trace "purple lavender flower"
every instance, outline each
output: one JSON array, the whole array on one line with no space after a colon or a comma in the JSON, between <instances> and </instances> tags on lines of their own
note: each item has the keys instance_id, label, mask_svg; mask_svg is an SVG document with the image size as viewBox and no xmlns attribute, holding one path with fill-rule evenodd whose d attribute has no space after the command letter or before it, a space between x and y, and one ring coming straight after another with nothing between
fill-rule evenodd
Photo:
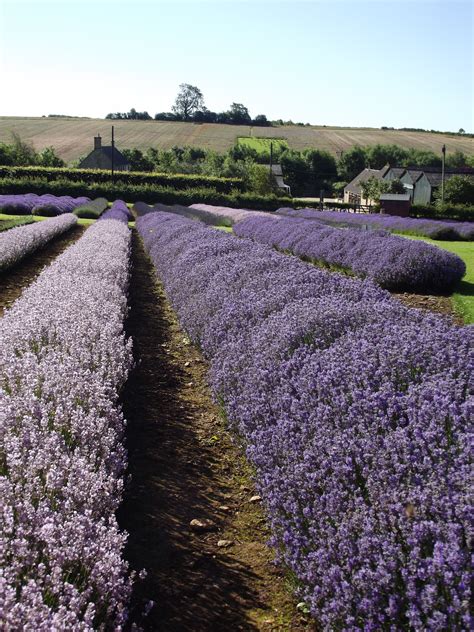
<instances>
[{"instance_id":1,"label":"purple lavender flower","mask_svg":"<svg viewBox=\"0 0 474 632\"><path fill-rule=\"evenodd\" d=\"M109 219L116 220L127 223L134 219L132 215L125 202L121 200L115 200L112 205L110 209L108 209L100 216L98 221L105 220Z\"/></svg>"},{"instance_id":2,"label":"purple lavender flower","mask_svg":"<svg viewBox=\"0 0 474 632\"><path fill-rule=\"evenodd\" d=\"M391 232L399 232L423 236L439 240L456 240L461 239L474 240L474 222L461 222L442 220L421 219L378 214L374 215L357 214L341 211L319 211L307 208L300 209L280 208L275 212L280 215L318 221L331 225L358 228L370 228L381 229Z\"/></svg>"},{"instance_id":3,"label":"purple lavender flower","mask_svg":"<svg viewBox=\"0 0 474 632\"><path fill-rule=\"evenodd\" d=\"M15 228L0 234L0 271L5 270L36 250L46 245L49 241L70 229L77 224L77 219L73 214L68 214L38 222Z\"/></svg>"},{"instance_id":4,"label":"purple lavender flower","mask_svg":"<svg viewBox=\"0 0 474 632\"><path fill-rule=\"evenodd\" d=\"M125 339L123 323L127 313L127 291L129 274L130 232L120 221L96 222L83 237L55 260L4 314L0 334L0 530L2 537L0 552L0 628L10 630L61 630L123 629L132 585L121 553L127 536L119 531L115 516L121 497L126 456L122 442L124 423L117 396L132 363L131 343Z\"/></svg>"},{"instance_id":5,"label":"purple lavender flower","mask_svg":"<svg viewBox=\"0 0 474 632\"><path fill-rule=\"evenodd\" d=\"M300 595L324 629L371 630L389 629L468 630L469 618L472 529L472 499L469 488L474 401L472 395L474 328L452 326L443 317L404 307L373 282L336 275L244 238L238 239L177 216L158 212L139 217L136 225L181 322L210 361L210 380L216 399L223 405L229 423L243 438L271 524L275 547L301 583Z\"/></svg>"},{"instance_id":6,"label":"purple lavender flower","mask_svg":"<svg viewBox=\"0 0 474 632\"><path fill-rule=\"evenodd\" d=\"M325 225L317 221L266 215L264 216L250 216L238 222L233 228L236 235L253 239L312 261L352 272L358 276L371 278L384 288L417 291L451 291L465 274L466 266L462 259L456 255L424 242L409 240L381 231L365 231L349 228L344 229Z\"/></svg>"}]
</instances>

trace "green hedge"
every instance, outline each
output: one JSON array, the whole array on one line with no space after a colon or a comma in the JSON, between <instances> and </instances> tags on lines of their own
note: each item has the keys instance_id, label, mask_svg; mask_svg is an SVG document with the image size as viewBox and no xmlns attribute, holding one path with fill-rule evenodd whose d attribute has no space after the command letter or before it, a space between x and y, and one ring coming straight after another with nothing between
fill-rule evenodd
<instances>
[{"instance_id":1,"label":"green hedge","mask_svg":"<svg viewBox=\"0 0 474 632\"><path fill-rule=\"evenodd\" d=\"M68 168L24 167L0 166L0 178L36 178L49 181L65 180L90 184L95 183L107 183L135 185L148 185L170 187L179 190L193 188L212 188L221 193L230 193L236 191L243 191L244 187L243 179L237 178L223 178L189 174L170 174L139 172L116 171L113 180L110 171L106 170L72 169Z\"/></svg>"},{"instance_id":2,"label":"green hedge","mask_svg":"<svg viewBox=\"0 0 474 632\"><path fill-rule=\"evenodd\" d=\"M442 220L447 220L474 221L474 207L467 205L452 205L446 204L438 206L430 205L422 205L418 204L412 206L410 213L412 217L437 219Z\"/></svg>"},{"instance_id":3,"label":"green hedge","mask_svg":"<svg viewBox=\"0 0 474 632\"><path fill-rule=\"evenodd\" d=\"M292 206L292 198L280 198L274 195L262 196L246 193L235 192L229 196L214 189L202 187L177 190L171 187L164 187L145 185L132 185L119 182L109 183L101 183L71 182L67 180L61 180L49 181L45 179L31 178L0 178L0 194L16 194L35 193L39 195L49 193L55 195L69 195L74 197L85 196L92 198L103 197L111 200L119 198L132 202L139 200L148 203L181 204L187 206L198 202L216 205L272 211L284 206Z\"/></svg>"}]
</instances>

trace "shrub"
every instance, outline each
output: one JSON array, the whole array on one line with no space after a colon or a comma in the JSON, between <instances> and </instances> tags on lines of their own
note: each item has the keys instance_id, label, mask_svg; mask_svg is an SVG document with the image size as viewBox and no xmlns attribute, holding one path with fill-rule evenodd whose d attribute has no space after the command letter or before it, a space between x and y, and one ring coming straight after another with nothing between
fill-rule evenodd
<instances>
[{"instance_id":1,"label":"shrub","mask_svg":"<svg viewBox=\"0 0 474 632\"><path fill-rule=\"evenodd\" d=\"M191 174L172 174L119 171L115 172L113 180L110 171L102 170L59 168L0 166L0 178L35 178L50 182L66 180L72 182L108 184L121 183L128 185L143 185L172 187L177 190L192 188L210 187L221 193L229 193L243 190L243 180L239 178L222 178Z\"/></svg>"}]
</instances>

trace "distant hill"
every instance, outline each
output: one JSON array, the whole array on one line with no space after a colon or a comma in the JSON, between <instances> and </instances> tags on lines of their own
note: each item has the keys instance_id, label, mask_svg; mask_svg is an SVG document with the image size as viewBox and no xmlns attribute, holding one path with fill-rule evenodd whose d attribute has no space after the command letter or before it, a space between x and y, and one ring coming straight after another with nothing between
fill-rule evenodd
<instances>
[{"instance_id":1,"label":"distant hill","mask_svg":"<svg viewBox=\"0 0 474 632\"><path fill-rule=\"evenodd\" d=\"M154 121L114 120L116 144L119 149L134 148L145 150L151 146L165 149L176 145L181 146L188 145L209 148L222 152L231 147L238 137L248 136L285 138L292 149L316 148L327 150L336 155L354 145L395 144L408 148L426 149L441 152L442 145L446 144L448 154L457 150L474 155L474 139L455 135L421 132L414 132L365 128L350 128L315 126L303 126L253 127L218 124ZM99 133L108 145L112 122L104 119L21 117L0 117L0 141L11 142L11 131L17 132L23 140L32 142L37 151L52 145L63 159L69 162L91 151L93 147L93 137Z\"/></svg>"}]
</instances>

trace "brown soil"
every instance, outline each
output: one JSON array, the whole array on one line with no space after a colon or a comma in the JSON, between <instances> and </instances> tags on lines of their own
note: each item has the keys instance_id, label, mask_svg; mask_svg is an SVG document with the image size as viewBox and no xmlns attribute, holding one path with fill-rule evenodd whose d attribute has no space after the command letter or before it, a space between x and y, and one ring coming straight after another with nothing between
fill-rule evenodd
<instances>
[{"instance_id":1,"label":"brown soil","mask_svg":"<svg viewBox=\"0 0 474 632\"><path fill-rule=\"evenodd\" d=\"M147 569L147 578L137 581L133 599L131 620L147 630L168 632L259 631L301 631L314 629L299 612L282 570L275 565L273 552L266 544L269 534L260 501L250 500L255 494L250 469L234 436L228 432L206 384L207 365L181 329L134 230L133 243L133 268L130 289L130 312L126 332L133 337L137 364L123 392L124 413L128 421L126 443L129 453L129 479L118 521L130 534L125 554L134 570ZM207 529L195 530L189 525L195 519L204 524ZM156 602L147 617L142 615L146 602ZM218 546L219 540L229 540L229 546Z\"/></svg>"},{"instance_id":2,"label":"brown soil","mask_svg":"<svg viewBox=\"0 0 474 632\"><path fill-rule=\"evenodd\" d=\"M20 296L24 289L32 283L44 268L48 265L69 246L79 239L85 229L83 226L75 226L64 234L61 235L51 241L42 248L36 251L13 267L0 274L0 316L2 316L4 310L11 306L16 299Z\"/></svg>"},{"instance_id":3,"label":"brown soil","mask_svg":"<svg viewBox=\"0 0 474 632\"><path fill-rule=\"evenodd\" d=\"M441 314L449 317L455 325L462 325L464 324L462 316L455 311L452 300L449 296L429 295L406 293L399 293L395 292L391 294L405 305L412 308L417 308L426 310Z\"/></svg>"}]
</instances>

